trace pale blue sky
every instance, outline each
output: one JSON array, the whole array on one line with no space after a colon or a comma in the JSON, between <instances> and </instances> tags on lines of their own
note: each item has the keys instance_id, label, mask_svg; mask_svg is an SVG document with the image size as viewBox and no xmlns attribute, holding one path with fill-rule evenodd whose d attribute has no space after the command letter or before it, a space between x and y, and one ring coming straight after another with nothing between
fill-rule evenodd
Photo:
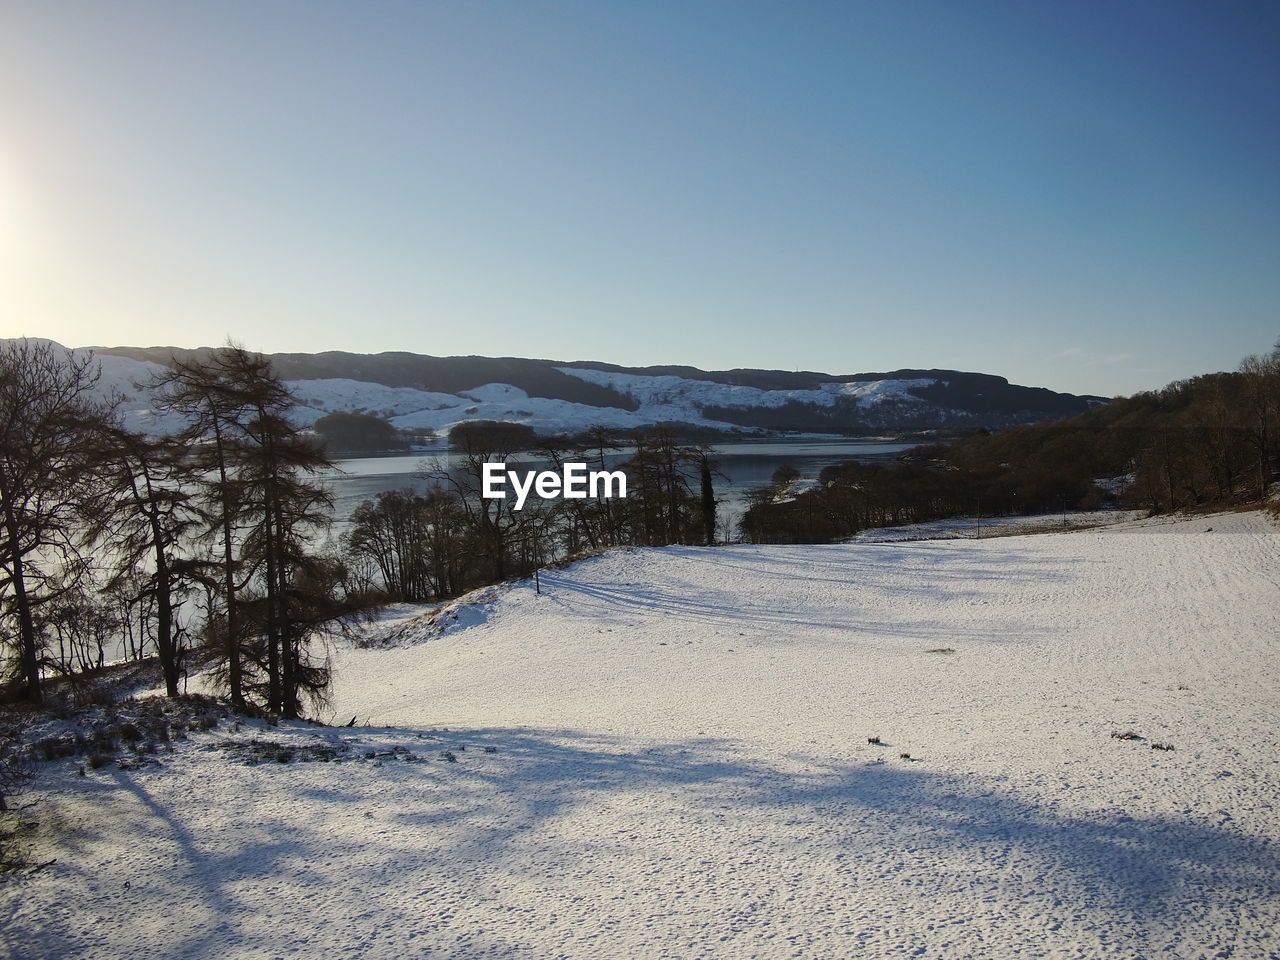
<instances>
[{"instance_id":1,"label":"pale blue sky","mask_svg":"<svg viewBox=\"0 0 1280 960\"><path fill-rule=\"evenodd\" d=\"M1235 364L1280 337L1280 6L1274 3L1084 2L520 2L5 0L0 6L0 335L45 335L71 345L219 344L229 335L260 351L385 350L854 372L912 366L975 369L1072 392L1125 393Z\"/></svg>"}]
</instances>

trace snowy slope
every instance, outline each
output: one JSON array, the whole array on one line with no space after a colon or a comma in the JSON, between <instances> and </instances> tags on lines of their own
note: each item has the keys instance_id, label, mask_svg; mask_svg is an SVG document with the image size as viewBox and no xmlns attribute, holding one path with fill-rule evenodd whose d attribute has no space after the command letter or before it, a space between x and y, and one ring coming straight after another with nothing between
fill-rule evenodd
<instances>
[{"instance_id":1,"label":"snowy slope","mask_svg":"<svg viewBox=\"0 0 1280 960\"><path fill-rule=\"evenodd\" d=\"M1050 535L895 544L619 551L543 576L541 597L527 584L490 592L461 607L403 621L396 648L339 650L333 717L375 726L228 730L197 737L154 768L75 773L73 760L45 765L38 786L44 827L34 855L59 862L2 888L0 950L26 957L622 957L1267 958L1280 952L1280 658L1280 537L1276 523L1253 513ZM340 761L244 766L217 745L248 739L329 744Z\"/></svg>"},{"instance_id":2,"label":"snowy slope","mask_svg":"<svg viewBox=\"0 0 1280 960\"><path fill-rule=\"evenodd\" d=\"M705 416L704 407L775 408L794 402L829 408L842 398L852 398L865 410L887 402L923 407L925 402L909 393L911 387L930 385L933 380L896 380L827 384L820 390L765 390L669 376L642 376L566 367L559 372L612 388L640 403L635 411L530 396L511 384L493 383L452 394L393 387L352 380L330 379L290 381L290 386L305 408L297 413L299 421L308 425L327 413L337 410L372 413L402 428L428 427L443 431L462 421L482 419L525 423L541 433L578 432L597 425L620 429L632 429L654 423L676 421L730 431L743 431L742 427Z\"/></svg>"},{"instance_id":3,"label":"snowy slope","mask_svg":"<svg viewBox=\"0 0 1280 960\"><path fill-rule=\"evenodd\" d=\"M561 372L617 390L640 403L635 411L532 396L510 384L491 383L454 394L425 391L343 379L297 380L288 383L303 406L296 418L307 426L332 411L364 412L383 417L399 428L428 427L442 431L467 420L497 420L527 424L541 433L578 432L599 425L622 430L663 422L675 421L740 433L744 428L704 415L704 407L775 408L794 402L829 408L842 398L853 398L863 410L888 402L922 408L926 403L908 392L911 387L930 385L933 380L897 380L828 384L821 390L765 390L669 376L641 376L565 367Z\"/></svg>"},{"instance_id":4,"label":"snowy slope","mask_svg":"<svg viewBox=\"0 0 1280 960\"><path fill-rule=\"evenodd\" d=\"M560 372L611 388L640 402L639 412L655 421L670 420L697 422L706 406L717 406L741 408L776 408L796 403L820 407L832 407L841 399L852 399L865 411L886 402L921 407L926 403L909 391L913 388L929 386L936 382L931 379L887 380L823 384L821 389L765 389L671 376L647 376L574 367L560 367Z\"/></svg>"},{"instance_id":5,"label":"snowy slope","mask_svg":"<svg viewBox=\"0 0 1280 960\"><path fill-rule=\"evenodd\" d=\"M182 419L155 409L151 390L147 386L164 368L158 364L112 355L100 355L86 349L68 349L57 343L43 338L26 338L35 343L49 344L80 361L88 357L95 363L98 375L95 394L103 401L118 402L122 419L128 428L142 432L165 433L175 432L182 427Z\"/></svg>"},{"instance_id":6,"label":"snowy slope","mask_svg":"<svg viewBox=\"0 0 1280 960\"><path fill-rule=\"evenodd\" d=\"M184 425L182 418L155 408L153 392L146 386L166 369L158 364L109 355L95 356L101 372L97 390L102 397L120 400L120 411L126 427L139 432L162 434L178 432ZM90 352L76 349L73 353L82 357Z\"/></svg>"}]
</instances>

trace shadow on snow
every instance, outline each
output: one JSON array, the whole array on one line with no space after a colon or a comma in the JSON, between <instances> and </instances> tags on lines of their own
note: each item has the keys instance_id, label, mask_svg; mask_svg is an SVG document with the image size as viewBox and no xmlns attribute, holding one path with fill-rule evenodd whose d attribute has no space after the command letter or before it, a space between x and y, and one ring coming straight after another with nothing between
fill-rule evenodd
<instances>
[{"instance_id":1,"label":"shadow on snow","mask_svg":"<svg viewBox=\"0 0 1280 960\"><path fill-rule=\"evenodd\" d=\"M420 762L268 764L241 773L247 789L283 802L258 808L256 794L235 799L259 820L239 835L232 816L159 798L197 795L163 788L160 778L192 776L179 770L117 771L79 783L98 794L122 793L136 800L146 828L132 840L157 850L154 884L194 883L195 903L174 902L174 934L155 954L214 958L243 935L241 922L270 905L245 894L244 883L297 884L295 896L340 880L353 897L376 898L404 930L441 934L437 891L458 871L478 869L500 887L504 878L564 876L605 862L622 876L682 871L686 884L712 883L708 859L740 851L863 884L888 876L906 898L925 897L944 874L964 885L972 899L996 891L1008 911L1030 896L1086 907L1134 928L1175 924L1181 914L1214 900L1245 901L1274 919L1280 897L1280 852L1275 841L1185 816L1131 816L1117 809L1063 811L1050 802L1026 799L986 778L930 772L906 763L753 757L731 743L708 739L652 744L571 731L485 729L457 732L364 728L350 730L296 728L300 738L407 746ZM0 944L11 956L67 955L66 912L105 907L61 903L34 921L30 910L3 928ZM100 887L90 853L95 825L82 824L80 841L66 844L57 869L92 891ZM284 951L298 930L284 923L255 928L254 949ZM517 952L513 944L489 943L487 956ZM105 818L112 817L110 795L92 800ZM457 763L439 759L443 747L454 749ZM36 888L46 879L40 874L23 883Z\"/></svg>"}]
</instances>

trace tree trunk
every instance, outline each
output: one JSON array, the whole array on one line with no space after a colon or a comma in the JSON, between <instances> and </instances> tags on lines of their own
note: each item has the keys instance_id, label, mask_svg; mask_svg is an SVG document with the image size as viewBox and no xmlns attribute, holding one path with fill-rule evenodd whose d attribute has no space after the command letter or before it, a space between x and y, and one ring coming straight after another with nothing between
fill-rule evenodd
<instances>
[{"instance_id":1,"label":"tree trunk","mask_svg":"<svg viewBox=\"0 0 1280 960\"><path fill-rule=\"evenodd\" d=\"M701 504L704 530L705 544L712 546L715 542L717 506L714 494L710 461L704 456L701 460L700 466L701 482Z\"/></svg>"},{"instance_id":2,"label":"tree trunk","mask_svg":"<svg viewBox=\"0 0 1280 960\"><path fill-rule=\"evenodd\" d=\"M232 526L233 521L224 443L221 430L214 418L214 434L219 473L219 501L221 516L226 623L226 647L229 693L234 706L245 707L243 684L235 578L235 558Z\"/></svg>"},{"instance_id":3,"label":"tree trunk","mask_svg":"<svg viewBox=\"0 0 1280 960\"><path fill-rule=\"evenodd\" d=\"M20 673L25 685L26 698L33 703L43 703L43 692L40 668L39 647L29 597L26 590L25 569L17 520L14 514L10 497L7 492L3 494L5 508L5 524L11 552L12 587L19 620L20 655L19 659Z\"/></svg>"}]
</instances>

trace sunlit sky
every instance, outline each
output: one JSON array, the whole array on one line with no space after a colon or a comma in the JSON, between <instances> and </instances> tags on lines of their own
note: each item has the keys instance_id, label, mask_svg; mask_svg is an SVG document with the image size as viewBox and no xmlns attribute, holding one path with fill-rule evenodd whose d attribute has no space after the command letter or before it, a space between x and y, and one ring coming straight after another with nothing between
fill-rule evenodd
<instances>
[{"instance_id":1,"label":"sunlit sky","mask_svg":"<svg viewBox=\"0 0 1280 960\"><path fill-rule=\"evenodd\" d=\"M961 368L1078 393L1123 394L1237 364L1243 355L1268 351L1280 332L1280 5L1273 2L896 2L515 0L479 2L4 0L0 5L0 336L47 336L68 345L216 345L230 337L261 351L392 350L854 373L908 367Z\"/></svg>"}]
</instances>

